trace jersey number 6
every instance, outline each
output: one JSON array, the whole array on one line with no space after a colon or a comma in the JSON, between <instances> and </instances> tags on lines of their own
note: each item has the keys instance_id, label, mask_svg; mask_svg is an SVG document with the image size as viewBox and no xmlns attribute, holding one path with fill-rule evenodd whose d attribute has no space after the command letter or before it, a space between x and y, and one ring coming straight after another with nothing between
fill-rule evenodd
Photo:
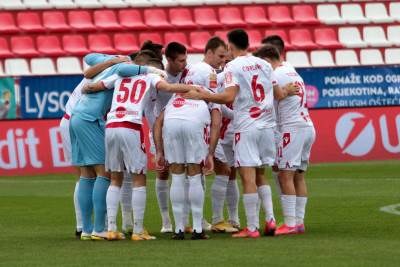
<instances>
[{"instance_id":1,"label":"jersey number 6","mask_svg":"<svg viewBox=\"0 0 400 267\"><path fill-rule=\"evenodd\" d=\"M265 98L265 93L264 88L262 85L262 84L257 83L258 75L254 75L252 78L251 84L253 96L255 101L258 102L262 102Z\"/></svg>"}]
</instances>

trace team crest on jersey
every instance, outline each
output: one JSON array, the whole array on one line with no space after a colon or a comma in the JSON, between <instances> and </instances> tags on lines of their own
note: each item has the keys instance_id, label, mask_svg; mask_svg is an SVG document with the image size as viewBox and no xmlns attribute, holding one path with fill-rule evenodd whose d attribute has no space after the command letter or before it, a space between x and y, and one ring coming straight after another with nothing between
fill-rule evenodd
<instances>
[{"instance_id":1,"label":"team crest on jersey","mask_svg":"<svg viewBox=\"0 0 400 267\"><path fill-rule=\"evenodd\" d=\"M115 116L120 119L121 118L123 118L126 114L126 108L121 106L119 107L117 107L115 111Z\"/></svg>"},{"instance_id":2,"label":"team crest on jersey","mask_svg":"<svg viewBox=\"0 0 400 267\"><path fill-rule=\"evenodd\" d=\"M226 72L225 75L225 83L229 84L232 83L233 78L232 76L232 72Z\"/></svg>"},{"instance_id":3,"label":"team crest on jersey","mask_svg":"<svg viewBox=\"0 0 400 267\"><path fill-rule=\"evenodd\" d=\"M285 148L290 142L290 133L284 133L283 136L283 148Z\"/></svg>"},{"instance_id":4,"label":"team crest on jersey","mask_svg":"<svg viewBox=\"0 0 400 267\"><path fill-rule=\"evenodd\" d=\"M209 84L210 88L217 88L217 77L216 73L211 73L209 77Z\"/></svg>"},{"instance_id":5,"label":"team crest on jersey","mask_svg":"<svg viewBox=\"0 0 400 267\"><path fill-rule=\"evenodd\" d=\"M185 105L185 101L186 102L184 98L175 98L177 99L173 100L173 103L172 103L175 108L179 108Z\"/></svg>"}]
</instances>

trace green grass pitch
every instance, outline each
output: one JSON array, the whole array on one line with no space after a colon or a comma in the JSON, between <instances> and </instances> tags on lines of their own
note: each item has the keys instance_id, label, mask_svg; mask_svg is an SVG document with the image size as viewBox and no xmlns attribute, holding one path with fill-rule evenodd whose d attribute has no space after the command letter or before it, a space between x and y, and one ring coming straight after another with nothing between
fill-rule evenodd
<instances>
[{"instance_id":1,"label":"green grass pitch","mask_svg":"<svg viewBox=\"0 0 400 267\"><path fill-rule=\"evenodd\" d=\"M0 266L400 266L400 216L380 211L380 207L400 203L400 161L311 165L308 173L309 199L306 218L306 234L302 235L278 237L265 237L254 240L233 239L227 234L211 234L211 240L192 241L188 240L180 241L170 240L170 236L159 234L161 220L154 191L154 173L150 174L148 180L148 203L146 209L145 225L149 231L157 236L158 240L142 242L125 241L115 242L83 242L75 239L72 197L74 182L72 175L31 176L19 177L0 177ZM213 177L208 177L207 199L205 207L205 217L210 220L210 187ZM282 220L280 206L276 194L274 194L274 207L278 222ZM240 212L243 225L245 220L242 206Z\"/></svg>"}]
</instances>

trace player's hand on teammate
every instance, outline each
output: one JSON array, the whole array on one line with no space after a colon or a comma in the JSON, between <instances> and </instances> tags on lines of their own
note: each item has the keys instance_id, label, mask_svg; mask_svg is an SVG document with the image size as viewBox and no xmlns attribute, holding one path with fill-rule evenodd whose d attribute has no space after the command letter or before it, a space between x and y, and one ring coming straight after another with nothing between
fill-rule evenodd
<instances>
[{"instance_id":1,"label":"player's hand on teammate","mask_svg":"<svg viewBox=\"0 0 400 267\"><path fill-rule=\"evenodd\" d=\"M206 91L201 87L195 87L195 88L181 95L187 99L202 100L203 98L203 93Z\"/></svg>"},{"instance_id":2,"label":"player's hand on teammate","mask_svg":"<svg viewBox=\"0 0 400 267\"><path fill-rule=\"evenodd\" d=\"M213 173L214 169L214 156L212 154L208 154L204 164L203 171L204 175L211 175Z\"/></svg>"},{"instance_id":3,"label":"player's hand on teammate","mask_svg":"<svg viewBox=\"0 0 400 267\"><path fill-rule=\"evenodd\" d=\"M154 67L150 66L146 67L148 68L148 73L153 73L159 75L163 78L166 79L167 77L167 73L164 71Z\"/></svg>"},{"instance_id":4,"label":"player's hand on teammate","mask_svg":"<svg viewBox=\"0 0 400 267\"><path fill-rule=\"evenodd\" d=\"M298 95L300 92L301 87L297 84L293 83L287 83L289 84L285 85L285 88L289 96L290 95Z\"/></svg>"},{"instance_id":5,"label":"player's hand on teammate","mask_svg":"<svg viewBox=\"0 0 400 267\"><path fill-rule=\"evenodd\" d=\"M165 169L166 167L166 163L164 155L161 151L157 151L156 154L156 162L155 160L156 166L155 165L156 170L157 170L161 171Z\"/></svg>"},{"instance_id":6,"label":"player's hand on teammate","mask_svg":"<svg viewBox=\"0 0 400 267\"><path fill-rule=\"evenodd\" d=\"M131 60L130 61L129 57L125 56L117 56L114 58L110 60L115 64L126 62L130 62Z\"/></svg>"}]
</instances>

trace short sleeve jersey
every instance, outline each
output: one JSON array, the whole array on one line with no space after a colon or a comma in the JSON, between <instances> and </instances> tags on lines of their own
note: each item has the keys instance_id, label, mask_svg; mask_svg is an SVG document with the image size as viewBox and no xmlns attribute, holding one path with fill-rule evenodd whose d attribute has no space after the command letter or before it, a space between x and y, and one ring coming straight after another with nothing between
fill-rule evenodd
<instances>
[{"instance_id":1,"label":"short sleeve jersey","mask_svg":"<svg viewBox=\"0 0 400 267\"><path fill-rule=\"evenodd\" d=\"M248 131L255 128L271 128L276 126L274 115L273 100L273 87L276 83L271 65L267 62L259 58L248 55L238 57L227 64L225 71L225 88L237 86L239 89L233 104L233 110L234 114L233 125L236 132L241 132Z\"/></svg>"},{"instance_id":2,"label":"short sleeve jersey","mask_svg":"<svg viewBox=\"0 0 400 267\"><path fill-rule=\"evenodd\" d=\"M118 122L131 122L139 124L142 124L142 119L146 106L149 104L151 91L156 91L157 85L162 79L159 75L153 74L145 74L132 77L121 77L117 75L114 75L102 81L106 88L115 88L113 95L111 108L107 116L107 123Z\"/></svg>"},{"instance_id":3,"label":"short sleeve jersey","mask_svg":"<svg viewBox=\"0 0 400 267\"><path fill-rule=\"evenodd\" d=\"M80 83L76 86L69 98L65 106L65 113L69 115L71 115L73 109L81 97L82 95L82 89L86 83L87 83L91 80L84 78L83 78Z\"/></svg>"},{"instance_id":4,"label":"short sleeve jersey","mask_svg":"<svg viewBox=\"0 0 400 267\"><path fill-rule=\"evenodd\" d=\"M274 73L279 85L282 87L289 83L293 83L297 84L300 88L300 94L298 95L289 96L277 102L277 120L278 126L281 130L284 127L306 127L313 126L306 104L306 90L304 82L300 75L296 71L293 67L286 65L281 65L275 69Z\"/></svg>"}]
</instances>

